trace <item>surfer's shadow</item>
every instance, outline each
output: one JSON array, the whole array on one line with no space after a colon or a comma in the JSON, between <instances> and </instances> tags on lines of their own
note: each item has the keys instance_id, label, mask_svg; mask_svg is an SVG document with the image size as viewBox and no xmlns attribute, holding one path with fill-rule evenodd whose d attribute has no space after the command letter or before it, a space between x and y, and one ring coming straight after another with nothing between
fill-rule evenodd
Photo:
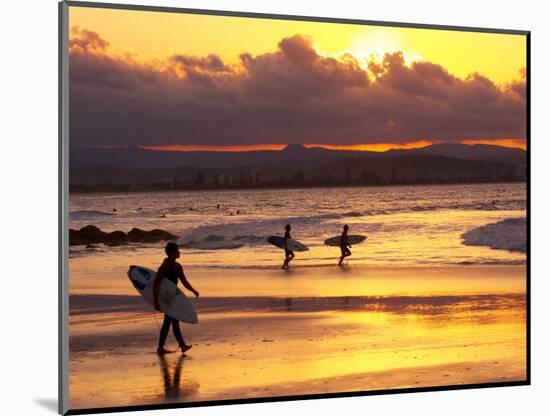
<instances>
[{"instance_id":1,"label":"surfer's shadow","mask_svg":"<svg viewBox=\"0 0 550 416\"><path fill-rule=\"evenodd\" d=\"M182 354L178 358L171 366L165 355L159 355L159 362L163 380L164 398L172 400L184 398L198 393L200 387L199 383L192 379L184 378L182 371L184 363L190 359Z\"/></svg>"}]
</instances>

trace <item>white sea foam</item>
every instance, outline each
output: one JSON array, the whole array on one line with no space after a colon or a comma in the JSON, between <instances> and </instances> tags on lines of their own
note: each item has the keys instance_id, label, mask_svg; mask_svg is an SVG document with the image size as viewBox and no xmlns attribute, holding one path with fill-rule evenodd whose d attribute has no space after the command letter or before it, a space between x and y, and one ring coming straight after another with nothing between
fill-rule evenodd
<instances>
[{"instance_id":1,"label":"white sea foam","mask_svg":"<svg viewBox=\"0 0 550 416\"><path fill-rule=\"evenodd\" d=\"M486 225L470 230L462 235L464 245L477 246L486 246L495 249L524 252L526 251L526 217L521 218L511 218L495 223Z\"/></svg>"}]
</instances>

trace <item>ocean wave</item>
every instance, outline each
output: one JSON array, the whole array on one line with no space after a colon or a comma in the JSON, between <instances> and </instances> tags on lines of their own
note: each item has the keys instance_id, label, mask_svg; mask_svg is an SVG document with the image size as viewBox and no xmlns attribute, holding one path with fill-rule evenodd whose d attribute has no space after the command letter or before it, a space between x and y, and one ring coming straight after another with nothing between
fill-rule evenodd
<instances>
[{"instance_id":1,"label":"ocean wave","mask_svg":"<svg viewBox=\"0 0 550 416\"><path fill-rule=\"evenodd\" d=\"M292 224L294 228L302 235L315 235L318 231L321 224L342 218L341 214L322 214L314 216L300 216L278 219L264 219L260 220L199 226L186 232L178 241L178 245L182 247L203 250L236 249L246 246L256 246L268 244L266 240L267 236L279 233L282 234L286 224ZM334 227L336 232L340 227L340 225Z\"/></svg>"},{"instance_id":2,"label":"ocean wave","mask_svg":"<svg viewBox=\"0 0 550 416\"><path fill-rule=\"evenodd\" d=\"M76 210L78 211L73 211L69 213L71 221L72 220L86 220L112 216L116 215L115 213L111 213L95 210Z\"/></svg>"},{"instance_id":3,"label":"ocean wave","mask_svg":"<svg viewBox=\"0 0 550 416\"><path fill-rule=\"evenodd\" d=\"M509 218L499 222L485 225L471 230L462 235L463 244L471 246L485 246L494 249L499 249L511 251L526 252L526 233L527 229L526 222L526 218Z\"/></svg>"},{"instance_id":4,"label":"ocean wave","mask_svg":"<svg viewBox=\"0 0 550 416\"><path fill-rule=\"evenodd\" d=\"M509 201L500 202L496 201L486 202L471 202L460 204L458 204L454 201L446 202L438 204L420 204L390 208L385 210L373 211L374 215L380 215L393 214L401 212L420 212L429 211L452 210L477 211L490 211L513 210L525 210L525 200Z\"/></svg>"},{"instance_id":5,"label":"ocean wave","mask_svg":"<svg viewBox=\"0 0 550 416\"><path fill-rule=\"evenodd\" d=\"M180 247L202 250L238 249L244 246L253 246L261 243L265 243L265 237L243 235L232 237L226 237L214 234L210 234L200 239L180 240L178 243Z\"/></svg>"},{"instance_id":6,"label":"ocean wave","mask_svg":"<svg viewBox=\"0 0 550 416\"><path fill-rule=\"evenodd\" d=\"M353 211L349 212L341 214L342 217L360 217L365 216L365 214L361 212L360 212Z\"/></svg>"}]
</instances>

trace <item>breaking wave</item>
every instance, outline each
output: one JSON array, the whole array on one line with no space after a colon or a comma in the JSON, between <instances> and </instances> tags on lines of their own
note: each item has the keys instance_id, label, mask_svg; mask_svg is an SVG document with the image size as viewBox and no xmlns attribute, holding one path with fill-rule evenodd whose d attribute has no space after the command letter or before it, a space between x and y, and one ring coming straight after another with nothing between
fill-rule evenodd
<instances>
[{"instance_id":1,"label":"breaking wave","mask_svg":"<svg viewBox=\"0 0 550 416\"><path fill-rule=\"evenodd\" d=\"M180 247L197 249L200 250L212 250L233 249L237 249L246 246L251 246L258 245L266 241L265 237L254 236L252 235L248 236L244 235L240 236L230 237L213 234L209 234L202 238L180 240L178 243Z\"/></svg>"},{"instance_id":2,"label":"breaking wave","mask_svg":"<svg viewBox=\"0 0 550 416\"><path fill-rule=\"evenodd\" d=\"M526 222L526 218L509 218L499 222L482 226L471 230L462 235L463 244L471 246L486 246L495 249L499 249L511 251L526 252L526 233L527 229Z\"/></svg>"},{"instance_id":3,"label":"breaking wave","mask_svg":"<svg viewBox=\"0 0 550 416\"><path fill-rule=\"evenodd\" d=\"M95 210L78 210L69 213L70 219L75 221L84 220L92 220L100 218L112 216L116 215L115 213L111 213Z\"/></svg>"},{"instance_id":4,"label":"breaking wave","mask_svg":"<svg viewBox=\"0 0 550 416\"><path fill-rule=\"evenodd\" d=\"M278 219L267 219L251 221L200 226L188 231L178 240L178 244L182 247L203 250L236 249L246 246L250 246L267 245L266 237L270 235L282 234L286 224L292 224L293 229L299 232L299 234L305 236L317 234L321 224L325 225L329 222L342 218L342 215L336 214L323 214L309 217L302 216Z\"/></svg>"}]
</instances>

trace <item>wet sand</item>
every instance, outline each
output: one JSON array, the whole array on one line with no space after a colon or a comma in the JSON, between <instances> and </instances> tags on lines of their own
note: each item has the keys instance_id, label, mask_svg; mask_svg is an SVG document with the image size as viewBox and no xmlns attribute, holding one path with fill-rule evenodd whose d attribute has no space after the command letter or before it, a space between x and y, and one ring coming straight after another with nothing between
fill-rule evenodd
<instances>
[{"instance_id":1,"label":"wet sand","mask_svg":"<svg viewBox=\"0 0 550 416\"><path fill-rule=\"evenodd\" d=\"M526 347L524 266L464 266L447 269L401 269L398 275L374 269L354 269L352 274L329 270L296 270L290 275L277 271L241 270L241 294L238 298L231 277L224 275L223 285L206 271L195 270L193 282L205 297L195 301L201 322L197 325L183 325L184 338L194 346L183 358L179 352L160 357L154 353L162 316L153 313L139 296L87 294L85 290L76 291L71 298L70 337L70 405L72 409L95 407L133 405L342 392L524 380ZM173 349L177 344L170 333L168 347ZM258 285L244 285L242 281L258 281ZM318 284L308 289L317 274Z\"/></svg>"},{"instance_id":2,"label":"wet sand","mask_svg":"<svg viewBox=\"0 0 550 416\"><path fill-rule=\"evenodd\" d=\"M340 268L333 264L320 267L307 267L296 261L289 271L280 270L280 265L267 268L228 268L187 266L185 256L181 261L185 268L185 273L190 282L206 297L244 297L257 296L284 297L371 296L419 296L508 293L525 293L525 265L505 265L387 266L356 265L351 259L350 265ZM156 270L159 265L159 253L155 252L148 257L140 253L132 257L122 254L101 258L84 258L72 259L70 265L70 294L128 295L135 296L136 292L126 275L129 264L136 264Z\"/></svg>"}]
</instances>

